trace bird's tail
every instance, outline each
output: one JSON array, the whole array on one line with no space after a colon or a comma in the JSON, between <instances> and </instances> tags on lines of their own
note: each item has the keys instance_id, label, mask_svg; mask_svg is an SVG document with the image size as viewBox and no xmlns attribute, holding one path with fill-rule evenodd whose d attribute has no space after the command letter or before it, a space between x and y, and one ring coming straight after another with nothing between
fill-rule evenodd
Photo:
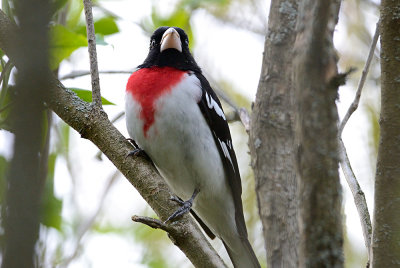
<instances>
[{"instance_id":1,"label":"bird's tail","mask_svg":"<svg viewBox=\"0 0 400 268\"><path fill-rule=\"evenodd\" d=\"M260 265L256 256L247 238L241 238L240 241L240 248L239 250L236 246L236 249L231 249L224 241L224 245L233 264L235 268L260 268Z\"/></svg>"}]
</instances>

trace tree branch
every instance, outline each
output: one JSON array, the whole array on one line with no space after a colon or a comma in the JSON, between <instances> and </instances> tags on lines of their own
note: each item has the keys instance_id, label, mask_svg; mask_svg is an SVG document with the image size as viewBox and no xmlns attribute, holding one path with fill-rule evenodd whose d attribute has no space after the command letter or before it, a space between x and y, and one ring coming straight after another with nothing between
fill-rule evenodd
<instances>
[{"instance_id":1,"label":"tree branch","mask_svg":"<svg viewBox=\"0 0 400 268\"><path fill-rule=\"evenodd\" d=\"M54 76L51 81L50 95L46 100L48 106L62 119L68 124L80 133L82 137L87 139L94 143L111 161L137 190L163 221L178 208L177 204L170 200L171 193L163 179L147 160L140 157L130 157L126 158L126 156L132 149L132 147L122 134L111 124L104 112L83 101L74 93L63 86ZM224 263L212 247L190 215L185 215L177 221L167 224L171 228L169 233L172 240L184 253L189 259L195 267L225 267ZM10 38L17 30L16 25L11 23L7 16L0 10L0 47L8 56L13 62L13 56L17 54L14 50Z\"/></svg>"},{"instance_id":2,"label":"tree branch","mask_svg":"<svg viewBox=\"0 0 400 268\"><path fill-rule=\"evenodd\" d=\"M93 19L92 10L92 5L91 0L83 0L85 14L86 22L87 33L88 45L88 49L90 60L90 69L92 88L92 102L98 107L102 108L101 95L98 68L97 56L96 47L96 39Z\"/></svg>"},{"instance_id":3,"label":"tree branch","mask_svg":"<svg viewBox=\"0 0 400 268\"><path fill-rule=\"evenodd\" d=\"M60 77L60 80L73 79L91 74L91 72L89 71L74 71L66 75ZM99 71L99 74L130 74L134 71L132 70L119 70L121 71L115 70L110 70L108 71Z\"/></svg>"},{"instance_id":4,"label":"tree branch","mask_svg":"<svg viewBox=\"0 0 400 268\"><path fill-rule=\"evenodd\" d=\"M372 61L379 36L379 21L376 25L376 29L372 41L367 59L363 69L354 100L350 106L339 126L338 135L340 163L347 182L352 193L357 210L359 215L368 256L368 263L371 259L371 243L372 227L370 215L366 201L364 192L362 190L352 169L350 161L347 154L345 146L341 137L343 132L343 130L352 114L355 112L358 107L363 87L367 77L370 65Z\"/></svg>"},{"instance_id":5,"label":"tree branch","mask_svg":"<svg viewBox=\"0 0 400 268\"><path fill-rule=\"evenodd\" d=\"M338 132L338 136L341 137L344 128L348 121L350 117L353 113L358 107L361 95L362 90L365 83L366 79L372 59L374 55L374 53L379 36L379 21L376 25L376 28L371 45L367 59L360 79L355 97L352 103L349 108L340 124Z\"/></svg>"},{"instance_id":6,"label":"tree branch","mask_svg":"<svg viewBox=\"0 0 400 268\"><path fill-rule=\"evenodd\" d=\"M144 224L154 229L160 229L165 231L168 232L168 228L166 224L160 220L149 217L139 216L135 215L131 217L132 221Z\"/></svg>"},{"instance_id":7,"label":"tree branch","mask_svg":"<svg viewBox=\"0 0 400 268\"><path fill-rule=\"evenodd\" d=\"M341 138L339 138L339 149L340 163L347 182L352 193L357 210L359 214L361 224L366 247L368 252L368 260L370 260L370 250L371 242L372 228L370 216L367 205L364 193L361 188L352 169L344 144Z\"/></svg>"}]
</instances>

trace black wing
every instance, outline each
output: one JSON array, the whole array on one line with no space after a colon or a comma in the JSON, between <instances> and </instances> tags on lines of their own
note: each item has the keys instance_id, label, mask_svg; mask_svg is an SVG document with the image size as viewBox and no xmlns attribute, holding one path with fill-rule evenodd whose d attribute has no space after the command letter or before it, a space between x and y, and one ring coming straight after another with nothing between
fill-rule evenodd
<instances>
[{"instance_id":1,"label":"black wing","mask_svg":"<svg viewBox=\"0 0 400 268\"><path fill-rule=\"evenodd\" d=\"M196 72L195 75L201 81L202 97L198 104L200 109L210 128L214 138L217 149L218 148L228 182L229 186L230 186L234 202L235 210L235 218L238 231L241 236L247 237L247 232L243 212L243 208L241 198L242 191L241 180L236 157L233 147L229 129L220 101L207 80L201 73Z\"/></svg>"}]
</instances>

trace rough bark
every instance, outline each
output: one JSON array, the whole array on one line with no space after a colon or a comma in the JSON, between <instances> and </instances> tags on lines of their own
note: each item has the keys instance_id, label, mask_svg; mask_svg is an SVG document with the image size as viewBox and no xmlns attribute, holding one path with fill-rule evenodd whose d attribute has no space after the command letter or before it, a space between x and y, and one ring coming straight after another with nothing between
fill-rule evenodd
<instances>
[{"instance_id":1,"label":"rough bark","mask_svg":"<svg viewBox=\"0 0 400 268\"><path fill-rule=\"evenodd\" d=\"M375 202L372 247L372 266L377 268L380 267L400 267L400 261L400 153L400 51L400 2L397 0L383 0L381 3L381 17L380 21L381 45L381 104L380 127L380 141L379 146L375 182Z\"/></svg>"},{"instance_id":2,"label":"rough bark","mask_svg":"<svg viewBox=\"0 0 400 268\"><path fill-rule=\"evenodd\" d=\"M72 92L65 88L54 76L51 80L50 93L46 101L47 105L63 120L80 133L82 137L87 139L94 143L110 160L139 192L162 220L164 220L179 207L176 203L170 200L172 194L163 180L151 164L141 157L125 157L132 149L131 145L109 121L106 114L97 107L83 101ZM178 221L171 223L167 226L167 231L171 239L185 254L195 267L227 267L212 247L190 215L185 215ZM20 62L14 60L17 54L14 48L16 26L12 24L4 13L0 10L0 47L19 68ZM31 266L19 266L23 267L33 267Z\"/></svg>"},{"instance_id":3,"label":"rough bark","mask_svg":"<svg viewBox=\"0 0 400 268\"><path fill-rule=\"evenodd\" d=\"M41 195L44 184L44 173L41 169L40 158L45 159L44 155L41 156L43 139L44 98L48 93L50 72L48 64L48 40L47 27L49 19L49 1L31 1L14 1L16 16L20 26L19 31L14 32L17 41L14 46L16 56L15 61L19 63L16 84L15 94L12 101L12 120L14 135L14 145L13 158L11 162L9 175L7 179L5 230L5 246L2 267L34 267L35 244L38 238Z\"/></svg>"},{"instance_id":4,"label":"rough bark","mask_svg":"<svg viewBox=\"0 0 400 268\"><path fill-rule=\"evenodd\" d=\"M250 134L250 145L252 160L252 165L255 176L258 202L267 253L267 267L298 267L298 251L299 230L297 217L298 205L298 200L296 196L297 185L295 167L294 126L294 108L292 102L293 89L291 77L292 73L293 47L296 34L295 30L298 8L296 0L272 0L271 5L268 26L268 33L265 42L263 62L259 84L252 115Z\"/></svg>"},{"instance_id":5,"label":"rough bark","mask_svg":"<svg viewBox=\"0 0 400 268\"><path fill-rule=\"evenodd\" d=\"M335 101L337 96L337 83L335 83L337 72L335 53L333 47L333 31L337 22L340 0L305 0L300 3L297 25L297 35L295 43L294 71L295 101L296 108L295 135L297 143L297 170L300 204L300 238L299 267L343 267L343 253L342 246L343 242L341 208L341 189L338 171L338 156L337 129L338 117Z\"/></svg>"}]
</instances>

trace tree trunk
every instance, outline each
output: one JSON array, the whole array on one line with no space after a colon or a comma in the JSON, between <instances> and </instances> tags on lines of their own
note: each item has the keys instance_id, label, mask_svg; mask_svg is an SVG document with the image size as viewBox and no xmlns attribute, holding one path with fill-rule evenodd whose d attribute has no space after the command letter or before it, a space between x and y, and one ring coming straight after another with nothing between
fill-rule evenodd
<instances>
[{"instance_id":1,"label":"tree trunk","mask_svg":"<svg viewBox=\"0 0 400 268\"><path fill-rule=\"evenodd\" d=\"M380 139L376 172L375 185L375 202L372 247L372 266L377 268L382 267L400 267L400 261L400 153L400 45L400 2L397 0L383 0L381 3L381 18L380 23L381 45L381 104L380 127Z\"/></svg>"},{"instance_id":2,"label":"tree trunk","mask_svg":"<svg viewBox=\"0 0 400 268\"><path fill-rule=\"evenodd\" d=\"M337 97L338 86L335 82L337 75L336 59L333 44L333 31L337 22L340 0L305 0L300 4L297 25L297 35L295 44L294 71L294 78L296 114L295 136L297 147L297 170L300 204L300 236L299 267L343 267L343 242L341 208L341 189L338 171L338 155L337 128L338 116L335 101Z\"/></svg>"},{"instance_id":3,"label":"tree trunk","mask_svg":"<svg viewBox=\"0 0 400 268\"><path fill-rule=\"evenodd\" d=\"M295 168L294 125L294 108L291 102L293 91L291 78L292 72L293 47L295 39L295 29L297 14L297 0L272 0L271 5L268 26L268 34L265 41L263 64L255 103L252 115L250 135L250 145L252 160L252 165L255 175L257 196L267 252L267 266L273 268L278 267L293 268L298 267L298 256L297 252L299 236L297 213L298 209L298 200L296 196L297 186Z\"/></svg>"},{"instance_id":4,"label":"tree trunk","mask_svg":"<svg viewBox=\"0 0 400 268\"><path fill-rule=\"evenodd\" d=\"M49 78L50 72L48 58L48 34L49 6L47 1L32 1L15 1L16 14L20 29L14 37L15 55L15 63L18 63L18 69L15 94L13 98L12 113L13 130L15 135L13 156L8 177L6 197L5 242L5 249L2 267L34 267L35 244L38 237L41 194L44 184L44 179L40 175L46 172L40 170L40 153L43 144L44 101L50 87Z\"/></svg>"}]
</instances>

